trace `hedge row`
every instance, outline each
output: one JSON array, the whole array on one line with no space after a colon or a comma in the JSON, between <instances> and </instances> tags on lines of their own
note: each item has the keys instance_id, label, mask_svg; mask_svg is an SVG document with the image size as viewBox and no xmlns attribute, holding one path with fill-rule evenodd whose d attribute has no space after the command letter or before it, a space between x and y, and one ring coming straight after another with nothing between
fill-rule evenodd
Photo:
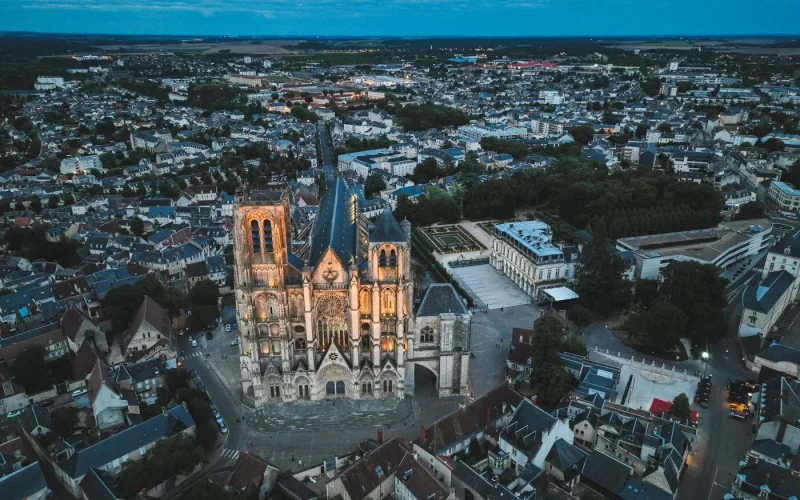
<instances>
[{"instance_id":1,"label":"hedge row","mask_svg":"<svg viewBox=\"0 0 800 500\"><path fill-rule=\"evenodd\" d=\"M455 289L466 301L468 307L472 307L474 303L472 298L435 258L433 254L433 248L424 236L416 228L412 228L411 243L412 241L412 254L423 263L430 272L436 281L442 283L450 283Z\"/></svg>"}]
</instances>

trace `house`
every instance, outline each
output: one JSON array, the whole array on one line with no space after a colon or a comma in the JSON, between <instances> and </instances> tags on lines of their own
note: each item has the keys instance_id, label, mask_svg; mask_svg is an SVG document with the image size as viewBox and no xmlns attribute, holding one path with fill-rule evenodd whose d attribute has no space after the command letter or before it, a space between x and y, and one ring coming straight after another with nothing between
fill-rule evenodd
<instances>
[{"instance_id":1,"label":"house","mask_svg":"<svg viewBox=\"0 0 800 500\"><path fill-rule=\"evenodd\" d=\"M39 462L34 462L11 472L0 477L0 488L3 500L47 500L49 490Z\"/></svg>"},{"instance_id":2,"label":"house","mask_svg":"<svg viewBox=\"0 0 800 500\"><path fill-rule=\"evenodd\" d=\"M523 399L515 411L509 423L503 427L499 434L499 448L510 457L511 467L519 473L530 462L539 469L543 469L545 460L555 442L561 439L571 445L573 440L573 433L566 418L557 418L533 404L529 399Z\"/></svg>"},{"instance_id":3,"label":"house","mask_svg":"<svg viewBox=\"0 0 800 500\"><path fill-rule=\"evenodd\" d=\"M800 446L800 423L797 418L800 413L800 382L786 377L776 377L763 383L758 394L758 403L756 415L754 421L757 425L754 437L757 441L767 439L787 446L792 450L798 450Z\"/></svg>"},{"instance_id":4,"label":"house","mask_svg":"<svg viewBox=\"0 0 800 500\"><path fill-rule=\"evenodd\" d=\"M22 412L18 418L18 422L21 428L29 435L34 436L43 435L49 433L51 429L50 411L46 408L35 405L31 403Z\"/></svg>"},{"instance_id":5,"label":"house","mask_svg":"<svg viewBox=\"0 0 800 500\"><path fill-rule=\"evenodd\" d=\"M91 469L98 469L116 476L125 461L140 459L157 441L183 433L194 435L195 423L185 406L179 405L171 409L108 437L91 446L80 447L84 442L73 444L66 443L66 448L51 459L56 478L75 496L83 499L83 492L80 487L80 482Z\"/></svg>"},{"instance_id":6,"label":"house","mask_svg":"<svg viewBox=\"0 0 800 500\"><path fill-rule=\"evenodd\" d=\"M745 290L742 299L743 308L738 331L739 337L748 337L756 334L764 337L769 334L785 309L796 297L795 278L787 271L782 270L769 273L762 281L749 284ZM758 372L754 366L750 368Z\"/></svg>"},{"instance_id":7,"label":"house","mask_svg":"<svg viewBox=\"0 0 800 500\"><path fill-rule=\"evenodd\" d=\"M731 491L733 498L737 498L777 500L797 500L800 493L800 475L793 469L767 461L763 461L749 455L746 460L740 462L739 468L735 476Z\"/></svg>"},{"instance_id":8,"label":"house","mask_svg":"<svg viewBox=\"0 0 800 500\"><path fill-rule=\"evenodd\" d=\"M89 317L75 305L70 305L61 320L61 331L65 336L71 351L76 354L85 341L93 344L102 352L108 352L109 350L105 333L98 328L96 320Z\"/></svg>"},{"instance_id":9,"label":"house","mask_svg":"<svg viewBox=\"0 0 800 500\"><path fill-rule=\"evenodd\" d=\"M136 402L129 402L122 397L113 383L108 366L97 359L88 382L89 399L91 404L98 430L102 432L121 427L125 425L125 411L129 405Z\"/></svg>"},{"instance_id":10,"label":"house","mask_svg":"<svg viewBox=\"0 0 800 500\"><path fill-rule=\"evenodd\" d=\"M167 370L163 363L159 360L146 360L132 364L124 364L120 366L115 375L114 381L117 387L121 390L128 390L132 391L136 394L138 401L145 402L148 404L153 404L157 398L156 390L164 384L164 376Z\"/></svg>"},{"instance_id":11,"label":"house","mask_svg":"<svg viewBox=\"0 0 800 500\"><path fill-rule=\"evenodd\" d=\"M122 352L129 356L145 356L152 358L159 352L171 349L172 333L171 322L168 312L148 296L145 296L136 314L130 324L128 329L120 340L120 347Z\"/></svg>"},{"instance_id":12,"label":"house","mask_svg":"<svg viewBox=\"0 0 800 500\"><path fill-rule=\"evenodd\" d=\"M342 498L379 500L389 497L406 500L455 500L455 496L450 494L447 488L434 474L414 453L412 449L399 438L393 438L367 453L348 467L337 477L326 485L327 498L333 498L340 494Z\"/></svg>"},{"instance_id":13,"label":"house","mask_svg":"<svg viewBox=\"0 0 800 500\"><path fill-rule=\"evenodd\" d=\"M593 451L586 460L581 471L580 483L609 500L672 500L672 494L636 477L632 473L633 469L629 465L625 464L610 456L598 451Z\"/></svg>"}]
</instances>

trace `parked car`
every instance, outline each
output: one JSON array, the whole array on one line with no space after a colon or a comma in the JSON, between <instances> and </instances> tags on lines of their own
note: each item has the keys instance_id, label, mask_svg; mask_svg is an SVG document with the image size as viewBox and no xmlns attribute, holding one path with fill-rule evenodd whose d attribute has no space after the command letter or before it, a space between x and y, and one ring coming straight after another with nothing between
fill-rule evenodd
<instances>
[{"instance_id":1,"label":"parked car","mask_svg":"<svg viewBox=\"0 0 800 500\"><path fill-rule=\"evenodd\" d=\"M223 422L221 425L220 423L220 431L222 434L226 434L228 433L228 429Z\"/></svg>"},{"instance_id":2,"label":"parked car","mask_svg":"<svg viewBox=\"0 0 800 500\"><path fill-rule=\"evenodd\" d=\"M193 347L197 347L198 345L198 344L197 340L192 340L191 342L191 346Z\"/></svg>"},{"instance_id":3,"label":"parked car","mask_svg":"<svg viewBox=\"0 0 800 500\"><path fill-rule=\"evenodd\" d=\"M218 413L215 405L212 401L210 404L210 406L211 410L216 414Z\"/></svg>"},{"instance_id":4,"label":"parked car","mask_svg":"<svg viewBox=\"0 0 800 500\"><path fill-rule=\"evenodd\" d=\"M82 389L78 389L74 391L73 391L72 395L73 397L77 397L87 393L88 392L87 389L83 388Z\"/></svg>"},{"instance_id":5,"label":"parked car","mask_svg":"<svg viewBox=\"0 0 800 500\"><path fill-rule=\"evenodd\" d=\"M238 337L237 339L233 339L230 344L231 346L235 346L239 344L239 342Z\"/></svg>"},{"instance_id":6,"label":"parked car","mask_svg":"<svg viewBox=\"0 0 800 500\"><path fill-rule=\"evenodd\" d=\"M194 339L192 335L189 335L188 339L190 342L194 340Z\"/></svg>"},{"instance_id":7,"label":"parked car","mask_svg":"<svg viewBox=\"0 0 800 500\"><path fill-rule=\"evenodd\" d=\"M50 399L48 400L42 401L37 404L41 407L47 407L51 406L55 404L55 400Z\"/></svg>"},{"instance_id":8,"label":"parked car","mask_svg":"<svg viewBox=\"0 0 800 500\"><path fill-rule=\"evenodd\" d=\"M19 411L14 411L7 414L7 418L15 418L19 416L23 412Z\"/></svg>"},{"instance_id":9,"label":"parked car","mask_svg":"<svg viewBox=\"0 0 800 500\"><path fill-rule=\"evenodd\" d=\"M224 423L222 417L218 414L220 413L215 413L215 419L218 424L223 425Z\"/></svg>"},{"instance_id":10,"label":"parked car","mask_svg":"<svg viewBox=\"0 0 800 500\"><path fill-rule=\"evenodd\" d=\"M189 372L188 372L191 377L192 378L196 378L198 377L198 373L196 369L190 369Z\"/></svg>"},{"instance_id":11,"label":"parked car","mask_svg":"<svg viewBox=\"0 0 800 500\"><path fill-rule=\"evenodd\" d=\"M197 389L201 391L201 392L205 392L207 390L202 382L198 382L197 387Z\"/></svg>"},{"instance_id":12,"label":"parked car","mask_svg":"<svg viewBox=\"0 0 800 500\"><path fill-rule=\"evenodd\" d=\"M231 330L231 326L230 324L226 324L225 326L225 330L226 332L230 332Z\"/></svg>"},{"instance_id":13,"label":"parked car","mask_svg":"<svg viewBox=\"0 0 800 500\"><path fill-rule=\"evenodd\" d=\"M212 332L207 332L206 335L207 340L212 340L213 338Z\"/></svg>"}]
</instances>

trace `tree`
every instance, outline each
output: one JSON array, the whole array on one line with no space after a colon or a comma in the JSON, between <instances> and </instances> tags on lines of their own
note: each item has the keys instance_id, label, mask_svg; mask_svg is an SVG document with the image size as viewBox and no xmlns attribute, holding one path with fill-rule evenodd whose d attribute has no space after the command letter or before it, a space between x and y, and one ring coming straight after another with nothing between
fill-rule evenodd
<instances>
[{"instance_id":1,"label":"tree","mask_svg":"<svg viewBox=\"0 0 800 500\"><path fill-rule=\"evenodd\" d=\"M580 328L587 326L592 323L592 316L590 311L586 307L581 304L575 304L569 312L569 319L571 319L574 324Z\"/></svg>"},{"instance_id":2,"label":"tree","mask_svg":"<svg viewBox=\"0 0 800 500\"><path fill-rule=\"evenodd\" d=\"M414 182L418 184L422 184L430 182L430 181L438 178L441 172L436 159L432 157L428 157L416 166L411 177Z\"/></svg>"},{"instance_id":3,"label":"tree","mask_svg":"<svg viewBox=\"0 0 800 500\"><path fill-rule=\"evenodd\" d=\"M386 184L382 176L378 173L370 174L365 183L364 187L365 197L368 199L372 198L374 194L378 193L386 188Z\"/></svg>"},{"instance_id":4,"label":"tree","mask_svg":"<svg viewBox=\"0 0 800 500\"><path fill-rule=\"evenodd\" d=\"M659 355L663 355L675 348L680 336L686 331L687 317L680 309L668 302L661 301L652 306L649 310L642 311L635 314L627 321L626 326L629 336L639 338L643 344L655 350Z\"/></svg>"},{"instance_id":5,"label":"tree","mask_svg":"<svg viewBox=\"0 0 800 500\"><path fill-rule=\"evenodd\" d=\"M38 214L41 213L43 207L41 201L39 197L34 197L31 201L29 205L29 208L33 211Z\"/></svg>"},{"instance_id":6,"label":"tree","mask_svg":"<svg viewBox=\"0 0 800 500\"><path fill-rule=\"evenodd\" d=\"M192 313L189 319L189 324L191 328L197 330L206 328L209 325L215 323L219 315L218 301L219 293L218 285L208 280L203 280L193 285L189 293L188 298Z\"/></svg>"},{"instance_id":7,"label":"tree","mask_svg":"<svg viewBox=\"0 0 800 500\"><path fill-rule=\"evenodd\" d=\"M61 162L57 156L49 155L41 162L40 166L48 170L59 170Z\"/></svg>"},{"instance_id":8,"label":"tree","mask_svg":"<svg viewBox=\"0 0 800 500\"><path fill-rule=\"evenodd\" d=\"M689 338L694 342L701 345L708 341L718 340L725 332L724 308L728 305L725 292L728 281L720 276L716 266L709 264L703 264L693 261L676 262L665 271L665 279L661 289L661 294L672 304L682 311L688 319L686 329Z\"/></svg>"},{"instance_id":9,"label":"tree","mask_svg":"<svg viewBox=\"0 0 800 500\"><path fill-rule=\"evenodd\" d=\"M141 218L135 215L130 221L130 229L133 234L139 237L141 237L144 232L144 224Z\"/></svg>"},{"instance_id":10,"label":"tree","mask_svg":"<svg viewBox=\"0 0 800 500\"><path fill-rule=\"evenodd\" d=\"M577 292L581 301L588 309L597 314L608 316L628 306L631 299L631 283L624 277L629 265L616 253L612 253L606 239L601 236L595 236L584 248L576 273L577 285Z\"/></svg>"},{"instance_id":11,"label":"tree","mask_svg":"<svg viewBox=\"0 0 800 500\"><path fill-rule=\"evenodd\" d=\"M756 201L752 201L747 203L746 203L739 208L739 210L733 218L733 220L742 220L764 218L764 209L762 205Z\"/></svg>"},{"instance_id":12,"label":"tree","mask_svg":"<svg viewBox=\"0 0 800 500\"><path fill-rule=\"evenodd\" d=\"M64 439L68 438L73 435L73 430L78 421L78 409L74 407L62 407L51 413L51 429Z\"/></svg>"},{"instance_id":13,"label":"tree","mask_svg":"<svg viewBox=\"0 0 800 500\"><path fill-rule=\"evenodd\" d=\"M584 342L578 337L574 335L568 335L562 343L561 352L564 352L574 354L578 356L584 357L588 355L588 350Z\"/></svg>"},{"instance_id":14,"label":"tree","mask_svg":"<svg viewBox=\"0 0 800 500\"><path fill-rule=\"evenodd\" d=\"M594 131L592 127L583 125L569 129L569 132L576 141L582 144L587 144L591 142L594 136Z\"/></svg>"},{"instance_id":15,"label":"tree","mask_svg":"<svg viewBox=\"0 0 800 500\"><path fill-rule=\"evenodd\" d=\"M17 380L23 387L26 393L30 395L49 389L52 385L45 360L46 352L43 346L37 345L33 345L26 348L16 356L12 369Z\"/></svg>"},{"instance_id":16,"label":"tree","mask_svg":"<svg viewBox=\"0 0 800 500\"><path fill-rule=\"evenodd\" d=\"M67 195L64 195L63 200L64 205L70 205L75 203L75 199L74 199L73 195L69 194L65 194Z\"/></svg>"},{"instance_id":17,"label":"tree","mask_svg":"<svg viewBox=\"0 0 800 500\"><path fill-rule=\"evenodd\" d=\"M566 370L558 354L564 346L565 334L563 324L553 316L543 316L534 323L535 334L533 339L532 370L530 380L530 386L536 388L537 402L546 406L555 406L571 388L572 380L570 375Z\"/></svg>"},{"instance_id":18,"label":"tree","mask_svg":"<svg viewBox=\"0 0 800 500\"><path fill-rule=\"evenodd\" d=\"M119 487L126 498L131 498L144 488L149 489L154 487L166 480L179 474L188 474L199 464L205 460L206 453L195 437L189 435L179 434L170 438L160 440L138 460L130 460L125 462L117 478Z\"/></svg>"},{"instance_id":19,"label":"tree","mask_svg":"<svg viewBox=\"0 0 800 500\"><path fill-rule=\"evenodd\" d=\"M52 195L48 200L48 208L53 209L57 208L59 204L59 199L57 195Z\"/></svg>"},{"instance_id":20,"label":"tree","mask_svg":"<svg viewBox=\"0 0 800 500\"><path fill-rule=\"evenodd\" d=\"M681 393L673 399L671 408L669 413L677 418L682 420L687 421L691 418L691 408L688 396L684 393Z\"/></svg>"}]
</instances>

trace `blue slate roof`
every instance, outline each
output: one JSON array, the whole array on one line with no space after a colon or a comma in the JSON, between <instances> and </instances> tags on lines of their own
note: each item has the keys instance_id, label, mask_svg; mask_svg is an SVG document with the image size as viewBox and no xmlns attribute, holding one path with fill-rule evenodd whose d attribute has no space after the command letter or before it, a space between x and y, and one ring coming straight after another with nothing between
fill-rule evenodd
<instances>
[{"instance_id":1,"label":"blue slate roof","mask_svg":"<svg viewBox=\"0 0 800 500\"><path fill-rule=\"evenodd\" d=\"M4 492L1 497L5 500L21 500L29 498L34 498L35 494L47 488L47 485L39 462L35 462L1 478L0 479L0 491Z\"/></svg>"},{"instance_id":2,"label":"blue slate roof","mask_svg":"<svg viewBox=\"0 0 800 500\"><path fill-rule=\"evenodd\" d=\"M770 273L761 283L748 285L743 295L742 299L744 307L760 312L765 313L771 310L780 298L791 288L794 277L786 271L776 271Z\"/></svg>"},{"instance_id":3,"label":"blue slate roof","mask_svg":"<svg viewBox=\"0 0 800 500\"><path fill-rule=\"evenodd\" d=\"M179 405L168 411L166 415L160 414L97 443L91 446L78 451L68 459L58 462L58 466L73 478L79 478L83 476L92 468L100 468L120 457L152 443L159 439L172 436L196 424L189 413L183 406Z\"/></svg>"},{"instance_id":4,"label":"blue slate roof","mask_svg":"<svg viewBox=\"0 0 800 500\"><path fill-rule=\"evenodd\" d=\"M369 233L369 242L406 242L408 238L405 232L395 218L391 211L387 207L381 214L376 221L375 225Z\"/></svg>"},{"instance_id":5,"label":"blue slate roof","mask_svg":"<svg viewBox=\"0 0 800 500\"><path fill-rule=\"evenodd\" d=\"M171 206L152 206L154 207L149 207L148 214L150 217L173 218L175 215L175 208Z\"/></svg>"},{"instance_id":6,"label":"blue slate roof","mask_svg":"<svg viewBox=\"0 0 800 500\"><path fill-rule=\"evenodd\" d=\"M356 225L356 206L355 197L350 191L341 177L337 177L329 181L327 192L322 201L318 215L314 223L311 248L308 264L315 268L329 247L333 251L345 267L355 263Z\"/></svg>"}]
</instances>

